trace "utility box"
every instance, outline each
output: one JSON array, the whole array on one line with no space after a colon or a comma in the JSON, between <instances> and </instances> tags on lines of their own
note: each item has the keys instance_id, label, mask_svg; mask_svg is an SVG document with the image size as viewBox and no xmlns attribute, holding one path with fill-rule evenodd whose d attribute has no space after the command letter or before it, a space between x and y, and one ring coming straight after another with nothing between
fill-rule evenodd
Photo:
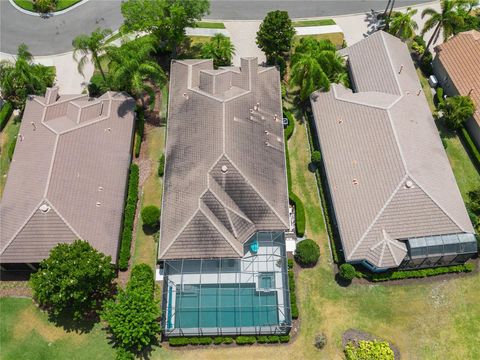
<instances>
[{"instance_id":1,"label":"utility box","mask_svg":"<svg viewBox=\"0 0 480 360\"><path fill-rule=\"evenodd\" d=\"M429 84L432 88L436 88L438 85L438 81L435 75L431 75L428 79Z\"/></svg>"}]
</instances>

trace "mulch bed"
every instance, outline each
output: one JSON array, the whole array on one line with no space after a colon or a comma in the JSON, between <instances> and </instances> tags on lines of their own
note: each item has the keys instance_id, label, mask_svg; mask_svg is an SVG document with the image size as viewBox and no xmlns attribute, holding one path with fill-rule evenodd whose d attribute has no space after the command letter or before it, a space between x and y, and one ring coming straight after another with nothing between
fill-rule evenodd
<instances>
[{"instance_id":1,"label":"mulch bed","mask_svg":"<svg viewBox=\"0 0 480 360\"><path fill-rule=\"evenodd\" d=\"M392 343L385 340L372 334L356 329L349 329L342 334L342 346L345 347L348 343L352 343L356 346L358 346L359 341L374 341L387 342L393 351L395 360L401 359L400 353L397 347L392 344Z\"/></svg>"}]
</instances>

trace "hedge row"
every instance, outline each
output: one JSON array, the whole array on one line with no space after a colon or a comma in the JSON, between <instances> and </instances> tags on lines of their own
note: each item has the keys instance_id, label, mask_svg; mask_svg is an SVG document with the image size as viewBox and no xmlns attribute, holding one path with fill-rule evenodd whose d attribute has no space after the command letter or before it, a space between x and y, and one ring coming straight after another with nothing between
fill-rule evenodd
<instances>
[{"instance_id":1,"label":"hedge row","mask_svg":"<svg viewBox=\"0 0 480 360\"><path fill-rule=\"evenodd\" d=\"M284 115L288 120L288 124L284 131L284 135L287 141L288 140L289 140L293 133L294 132L295 124L293 116L290 111L284 109L283 111Z\"/></svg>"},{"instance_id":2,"label":"hedge row","mask_svg":"<svg viewBox=\"0 0 480 360\"><path fill-rule=\"evenodd\" d=\"M8 157L10 161L11 162L13 158L14 151L16 146L17 139L15 137L10 144L8 148Z\"/></svg>"},{"instance_id":3,"label":"hedge row","mask_svg":"<svg viewBox=\"0 0 480 360\"><path fill-rule=\"evenodd\" d=\"M475 269L473 263L467 263L465 264L448 266L442 267L421 269L417 270L405 270L391 271L383 273L369 273L367 274L362 272L361 276L366 278L374 282L405 279L412 278L421 278L440 275L450 273L464 273L471 272ZM357 275L359 272L357 270Z\"/></svg>"},{"instance_id":4,"label":"hedge row","mask_svg":"<svg viewBox=\"0 0 480 360\"><path fill-rule=\"evenodd\" d=\"M163 177L164 173L165 159L165 154L162 154L160 158L159 158L158 175L159 177Z\"/></svg>"},{"instance_id":5,"label":"hedge row","mask_svg":"<svg viewBox=\"0 0 480 360\"><path fill-rule=\"evenodd\" d=\"M217 337L213 338L209 337L173 337L169 338L169 345L173 347L177 347L189 345L208 345L215 344L213 345L230 344L235 341L237 345L249 345L257 343L261 344L266 343L286 343L290 341L290 335L269 335L267 336L239 336L235 338L229 337Z\"/></svg>"},{"instance_id":6,"label":"hedge row","mask_svg":"<svg viewBox=\"0 0 480 360\"><path fill-rule=\"evenodd\" d=\"M295 219L296 233L298 237L303 237L305 233L305 212L304 207L302 202L298 197L298 196L291 191L290 191L289 195L290 203L295 206Z\"/></svg>"},{"instance_id":7,"label":"hedge row","mask_svg":"<svg viewBox=\"0 0 480 360\"><path fill-rule=\"evenodd\" d=\"M467 148L468 151L473 159L473 161L478 170L479 168L480 170L480 150L479 150L471 137L470 133L468 131L465 127L462 127L460 132L459 130L459 134Z\"/></svg>"},{"instance_id":8,"label":"hedge row","mask_svg":"<svg viewBox=\"0 0 480 360\"><path fill-rule=\"evenodd\" d=\"M137 115L136 127L135 136L135 144L134 153L136 158L138 158L140 154L140 150L144 132L144 111L142 107L141 106L137 106L137 111L136 109Z\"/></svg>"},{"instance_id":9,"label":"hedge row","mask_svg":"<svg viewBox=\"0 0 480 360\"><path fill-rule=\"evenodd\" d=\"M296 298L296 294L295 290L296 288L294 274L293 270L288 270L288 280L289 284L290 298L291 314L293 319L297 319L299 315Z\"/></svg>"},{"instance_id":10,"label":"hedge row","mask_svg":"<svg viewBox=\"0 0 480 360\"><path fill-rule=\"evenodd\" d=\"M13 111L13 105L9 102L5 102L3 106L0 111L0 132L4 128L11 116Z\"/></svg>"},{"instance_id":11,"label":"hedge row","mask_svg":"<svg viewBox=\"0 0 480 360\"><path fill-rule=\"evenodd\" d=\"M124 213L123 231L118 266L120 270L124 271L128 268L128 264L130 257L130 251L133 233L133 228L138 197L139 168L137 164L132 164L130 168L130 172L128 186L128 191Z\"/></svg>"}]
</instances>

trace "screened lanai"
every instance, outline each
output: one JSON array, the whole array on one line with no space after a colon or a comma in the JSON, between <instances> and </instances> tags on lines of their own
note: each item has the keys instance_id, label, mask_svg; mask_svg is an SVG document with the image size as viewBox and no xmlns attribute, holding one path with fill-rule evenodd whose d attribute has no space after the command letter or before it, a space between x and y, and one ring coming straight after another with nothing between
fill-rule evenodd
<instances>
[{"instance_id":1,"label":"screened lanai","mask_svg":"<svg viewBox=\"0 0 480 360\"><path fill-rule=\"evenodd\" d=\"M245 256L240 259L196 259L168 260L164 262L164 284L163 297L164 325L165 334L169 336L182 335L226 335L287 333L291 325L285 241L283 232L259 232L243 245Z\"/></svg>"}]
</instances>

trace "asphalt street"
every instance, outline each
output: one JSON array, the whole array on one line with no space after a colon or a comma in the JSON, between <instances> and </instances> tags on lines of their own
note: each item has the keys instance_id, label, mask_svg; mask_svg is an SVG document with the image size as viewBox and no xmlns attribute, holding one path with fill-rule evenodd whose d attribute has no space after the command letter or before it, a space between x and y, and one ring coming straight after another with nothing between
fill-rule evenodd
<instances>
[{"instance_id":1,"label":"asphalt street","mask_svg":"<svg viewBox=\"0 0 480 360\"><path fill-rule=\"evenodd\" d=\"M24 14L13 7L8 0L0 0L0 52L11 54L15 54L19 44L26 43L33 55L50 55L68 52L72 50L71 42L73 38L82 33L88 33L98 27L108 27L116 31L123 21L120 9L121 0L91 0L71 11L61 15L45 18ZM207 18L229 20L255 20L262 19L268 11L278 9L287 10L292 18L315 17L339 15L366 12L371 9L384 10L387 1L377 0L338 0L334 1L320 0L312 0L308 1L300 0L211 0L211 12ZM430 0L396 0L396 7L399 7L428 2Z\"/></svg>"}]
</instances>

